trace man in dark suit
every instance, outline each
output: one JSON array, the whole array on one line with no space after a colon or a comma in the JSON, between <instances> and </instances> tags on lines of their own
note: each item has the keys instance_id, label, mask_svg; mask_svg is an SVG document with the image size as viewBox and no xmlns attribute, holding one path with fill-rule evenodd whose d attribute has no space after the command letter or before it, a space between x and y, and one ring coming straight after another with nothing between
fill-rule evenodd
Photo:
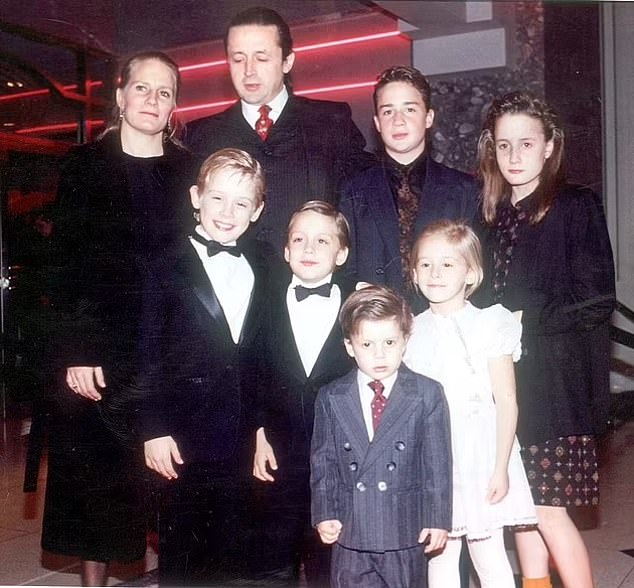
<instances>
[{"instance_id":1,"label":"man in dark suit","mask_svg":"<svg viewBox=\"0 0 634 588\"><path fill-rule=\"evenodd\" d=\"M240 100L219 114L192 122L187 127L186 141L193 151L205 157L220 148L235 147L247 151L263 165L267 181L267 207L256 228L258 237L269 242L281 253L288 221L293 211L304 201L319 199L334 202L343 180L372 164L376 159L364 150L365 140L352 120L350 106L344 103L313 100L293 95L287 80L295 60L289 26L278 13L268 8L253 7L236 15L230 23L225 38L225 47L232 81Z\"/></svg>"},{"instance_id":2,"label":"man in dark suit","mask_svg":"<svg viewBox=\"0 0 634 588\"><path fill-rule=\"evenodd\" d=\"M416 68L399 66L387 69L380 75L374 91L375 124L384 144L386 154L378 164L354 177L345 188L339 206L350 223L352 244L346 272L360 280L390 286L405 295L411 303L415 298L408 274L408 261L409 251L417 235L430 223L441 218L464 219L471 224L476 212L479 189L476 182L472 177L435 162L426 151L426 132L434 122L434 112L431 107L431 89L425 77Z\"/></svg>"},{"instance_id":3,"label":"man in dark suit","mask_svg":"<svg viewBox=\"0 0 634 588\"><path fill-rule=\"evenodd\" d=\"M316 400L311 460L312 520L324 543L334 543L331 572L331 588L346 588L350 586L416 588L426 586L427 563L424 554L444 548L451 523L451 499L452 471L448 406L438 382L412 372L401 364L412 322L411 311L402 297L386 287L370 286L351 294L341 309L340 320L348 353L355 358L358 368L321 389Z\"/></svg>"},{"instance_id":4,"label":"man in dark suit","mask_svg":"<svg viewBox=\"0 0 634 588\"><path fill-rule=\"evenodd\" d=\"M251 222L257 219L263 208L264 182L259 164L245 152L226 148L206 160L191 191L192 203L201 219L174 268L165 269L145 287L149 294L144 312L146 346L141 429L147 466L164 478L159 509L160 585L223 585L225 579L242 577L248 564L247 482L255 432L253 396L259 376L259 358L262 354L263 314L268 298L270 268L261 244L240 239Z\"/></svg>"},{"instance_id":5,"label":"man in dark suit","mask_svg":"<svg viewBox=\"0 0 634 588\"><path fill-rule=\"evenodd\" d=\"M275 283L269 303L269 316L266 347L269 376L260 405L265 406L254 463L254 477L269 483L262 491L266 504L261 510L265 513L263 524L266 545L262 548L270 567L289 570L291 582L297 585L300 560L302 560L308 587L328 587L330 548L322 544L310 524L310 445L312 434L315 398L320 387L348 372L354 364L344 348L342 333L337 318L341 305L354 289L354 283L341 278L338 269L345 261L349 248L349 230L344 216L332 205L323 201L308 201L291 216L284 255L291 269Z\"/></svg>"}]
</instances>

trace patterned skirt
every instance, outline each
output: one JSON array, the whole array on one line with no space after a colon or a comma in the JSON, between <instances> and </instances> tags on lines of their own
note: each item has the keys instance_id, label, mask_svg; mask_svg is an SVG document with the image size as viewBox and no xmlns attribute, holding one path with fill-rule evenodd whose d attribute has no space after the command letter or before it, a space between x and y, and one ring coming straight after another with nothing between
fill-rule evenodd
<instances>
[{"instance_id":1,"label":"patterned skirt","mask_svg":"<svg viewBox=\"0 0 634 588\"><path fill-rule=\"evenodd\" d=\"M561 507L598 505L599 501L598 469L595 440L591 435L563 437L523 448L521 454L535 506L557 506Z\"/></svg>"}]
</instances>

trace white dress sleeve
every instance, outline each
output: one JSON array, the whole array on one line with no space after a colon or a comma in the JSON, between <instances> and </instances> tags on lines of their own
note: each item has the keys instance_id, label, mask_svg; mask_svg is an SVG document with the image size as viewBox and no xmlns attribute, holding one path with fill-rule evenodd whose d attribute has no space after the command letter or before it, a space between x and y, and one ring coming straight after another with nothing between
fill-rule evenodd
<instances>
[{"instance_id":1,"label":"white dress sleeve","mask_svg":"<svg viewBox=\"0 0 634 588\"><path fill-rule=\"evenodd\" d=\"M521 356L521 341L522 327L520 321L508 310L500 304L495 305L482 310L481 317L483 321L482 332L485 336L484 343L487 357L497 357L503 355L512 355L513 361L518 362Z\"/></svg>"}]
</instances>

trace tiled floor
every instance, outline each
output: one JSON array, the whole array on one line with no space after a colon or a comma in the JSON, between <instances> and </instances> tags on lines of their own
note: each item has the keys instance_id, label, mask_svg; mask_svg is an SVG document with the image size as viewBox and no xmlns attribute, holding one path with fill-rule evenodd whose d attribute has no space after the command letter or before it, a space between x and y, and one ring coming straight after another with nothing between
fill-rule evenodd
<instances>
[{"instance_id":1,"label":"tiled floor","mask_svg":"<svg viewBox=\"0 0 634 588\"><path fill-rule=\"evenodd\" d=\"M22 494L23 467L26 447L26 438L20 435L20 419L12 415L1 420L0 459L0 585L21 585L80 586L77 561L71 558L62 558L42 553L38 543L43 503L45 471L41 471L38 491L34 494ZM602 502L595 528L583 532L591 554L597 588L634 588L634 420L630 420L611 433L603 448L603 460L601 472ZM157 555L149 548L144 565L124 566L114 569L109 584L113 585L127 582L156 567ZM16 410L10 406L9 414Z\"/></svg>"}]
</instances>

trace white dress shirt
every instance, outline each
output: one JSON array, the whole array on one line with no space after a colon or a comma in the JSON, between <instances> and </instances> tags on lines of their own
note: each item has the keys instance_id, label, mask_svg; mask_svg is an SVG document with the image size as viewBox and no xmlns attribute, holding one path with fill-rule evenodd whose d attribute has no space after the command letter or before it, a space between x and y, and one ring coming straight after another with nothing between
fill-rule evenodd
<instances>
[{"instance_id":1,"label":"white dress shirt","mask_svg":"<svg viewBox=\"0 0 634 588\"><path fill-rule=\"evenodd\" d=\"M289 98L288 91L285 84L280 93L272 100L267 104L271 109L268 116L273 120L274 124L278 119ZM245 119L254 130L256 123L260 116L259 109L262 105L253 105L241 100L242 113Z\"/></svg>"},{"instance_id":2,"label":"white dress shirt","mask_svg":"<svg viewBox=\"0 0 634 588\"><path fill-rule=\"evenodd\" d=\"M375 380L359 370L357 370L357 380L359 391L360 399L364 420L368 434L369 440L373 441L374 431L371 404L375 394L368 384ZM386 378L380 380L384 386L383 396L388 399L390 395L398 374L398 370L393 374Z\"/></svg>"},{"instance_id":3,"label":"white dress shirt","mask_svg":"<svg viewBox=\"0 0 634 588\"><path fill-rule=\"evenodd\" d=\"M294 287L300 285L307 287L316 287L331 281L332 273L318 283L307 285L294 275L288 288L286 300L292 329L295 341L306 375L309 376L330 333L337 319L341 303L341 291L337 285L333 284L329 298L312 294L301 302L297 301Z\"/></svg>"},{"instance_id":4,"label":"white dress shirt","mask_svg":"<svg viewBox=\"0 0 634 588\"><path fill-rule=\"evenodd\" d=\"M236 257L226 252L221 252L211 257L208 256L206 246L191 239L191 243L202 262L203 266L221 306L231 332L234 343L238 342L249 306L254 283L254 273L244 255ZM199 224L195 230L206 239L211 239ZM236 242L224 244L226 245L235 245Z\"/></svg>"}]
</instances>

